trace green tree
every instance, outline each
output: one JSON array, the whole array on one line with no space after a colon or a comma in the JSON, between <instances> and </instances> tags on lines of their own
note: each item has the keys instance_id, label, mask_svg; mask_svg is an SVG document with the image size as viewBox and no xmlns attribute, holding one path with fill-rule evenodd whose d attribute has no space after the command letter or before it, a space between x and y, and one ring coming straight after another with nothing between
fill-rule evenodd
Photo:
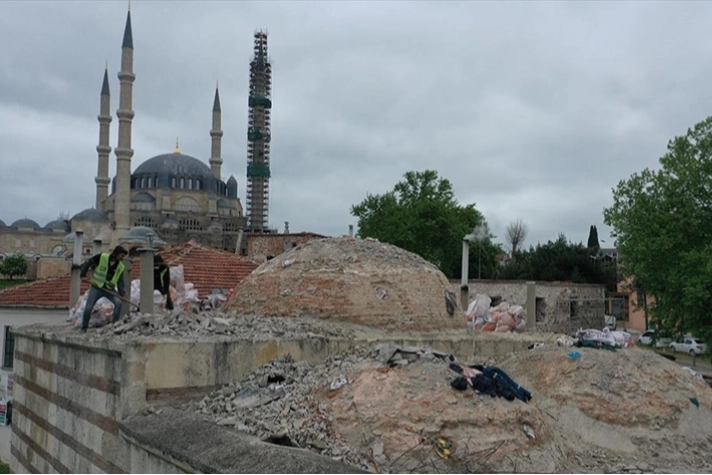
<instances>
[{"instance_id":1,"label":"green tree","mask_svg":"<svg viewBox=\"0 0 712 475\"><path fill-rule=\"evenodd\" d=\"M638 289L643 289L655 299L648 309L653 323L664 332L673 335L690 332L707 341L712 340L712 117L697 124L684 135L671 140L657 170L645 169L620 182L613 190L613 205L603 211L605 223L612 227L619 252L620 270L624 276L632 278Z\"/></svg>"},{"instance_id":2,"label":"green tree","mask_svg":"<svg viewBox=\"0 0 712 475\"><path fill-rule=\"evenodd\" d=\"M597 229L595 225L591 225L590 228L587 245L588 248L592 250L596 250L600 249L600 245L598 235Z\"/></svg>"},{"instance_id":3,"label":"green tree","mask_svg":"<svg viewBox=\"0 0 712 475\"><path fill-rule=\"evenodd\" d=\"M535 247L531 246L528 251L521 251L517 253L516 259L512 259L501 271L501 278L508 280L563 281L567 281L579 283L593 283L604 284L610 290L615 290L617 279L615 266L603 261L590 258L590 250L581 243L575 244L567 240L565 234L560 234L556 241L549 241L544 244L539 244Z\"/></svg>"},{"instance_id":4,"label":"green tree","mask_svg":"<svg viewBox=\"0 0 712 475\"><path fill-rule=\"evenodd\" d=\"M20 254L6 256L0 263L0 274L7 276L11 279L16 276L21 276L27 274L28 264L26 258Z\"/></svg>"},{"instance_id":5,"label":"green tree","mask_svg":"<svg viewBox=\"0 0 712 475\"><path fill-rule=\"evenodd\" d=\"M462 206L455 200L452 186L449 180L439 177L437 171L426 170L422 172L408 171L404 176L404 180L396 184L393 190L381 195L368 194L362 202L351 207L351 214L358 219L358 236L362 238L371 237L397 246L420 255L437 266L448 278L459 277L462 252L462 241L465 235L472 233L474 227L481 223L486 224L483 215L471 204ZM470 254L470 263L478 250L474 242ZM491 246L486 249L492 253Z\"/></svg>"}]
</instances>

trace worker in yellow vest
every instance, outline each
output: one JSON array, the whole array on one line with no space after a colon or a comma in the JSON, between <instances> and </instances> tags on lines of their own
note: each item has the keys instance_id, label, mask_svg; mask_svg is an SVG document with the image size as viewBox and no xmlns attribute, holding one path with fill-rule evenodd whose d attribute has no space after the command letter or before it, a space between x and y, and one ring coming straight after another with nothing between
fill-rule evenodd
<instances>
[{"instance_id":1,"label":"worker in yellow vest","mask_svg":"<svg viewBox=\"0 0 712 475\"><path fill-rule=\"evenodd\" d=\"M92 311L97 301L103 297L114 303L113 322L118 322L122 306L122 300L125 296L124 281L123 277L124 267L123 260L128 254L125 248L118 245L111 253L100 253L85 262L81 267L81 278L84 278L90 269L94 269L91 280L91 284L82 321L81 331L86 333Z\"/></svg>"}]
</instances>

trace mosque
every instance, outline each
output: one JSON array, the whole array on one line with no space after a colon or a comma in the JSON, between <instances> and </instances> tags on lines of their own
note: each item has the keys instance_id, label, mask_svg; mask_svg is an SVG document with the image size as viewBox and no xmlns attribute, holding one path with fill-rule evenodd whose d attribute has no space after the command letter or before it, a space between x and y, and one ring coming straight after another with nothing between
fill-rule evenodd
<instances>
[{"instance_id":1,"label":"mosque","mask_svg":"<svg viewBox=\"0 0 712 475\"><path fill-rule=\"evenodd\" d=\"M177 141L174 151L150 158L142 163L131 174L131 163L134 152L131 147L132 122L134 115L132 100L135 77L133 66L133 41L130 9L126 19L121 51L121 69L119 74L118 141L115 149L116 173L113 179L109 178L111 99L108 70L105 70L100 94L99 133L96 185L96 199L94 205L70 217L63 216L42 226L31 219L20 219L8 225L0 219L0 256L19 253L29 256L62 256L72 252L76 230L83 231L84 253L91 253L97 239L105 250L118 244L139 245L145 242L145 234L153 233L155 245L177 245L193 239L203 244L235 251L243 231L251 233L275 233L267 225L267 195L269 175L269 115L271 107L271 67L266 52L266 32L255 33L255 57L252 62L249 103L250 109L250 125L248 137L247 217L238 195L238 183L233 175L223 181L221 149L221 105L217 84L212 108L211 151L208 163L181 152ZM256 119L262 129L255 126Z\"/></svg>"}]
</instances>

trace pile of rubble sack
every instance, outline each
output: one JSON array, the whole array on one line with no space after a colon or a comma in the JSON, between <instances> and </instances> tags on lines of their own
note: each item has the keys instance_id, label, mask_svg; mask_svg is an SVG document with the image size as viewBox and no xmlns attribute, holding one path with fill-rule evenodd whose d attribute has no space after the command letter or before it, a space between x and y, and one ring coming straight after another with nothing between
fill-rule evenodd
<instances>
[{"instance_id":1,"label":"pile of rubble sack","mask_svg":"<svg viewBox=\"0 0 712 475\"><path fill-rule=\"evenodd\" d=\"M466 318L469 328L479 331L492 332L502 332L521 331L525 329L527 319L525 309L520 305L513 305L506 302L502 302L491 308L492 300L489 296L481 294L477 294L475 299L471 301L466 312Z\"/></svg>"},{"instance_id":2,"label":"pile of rubble sack","mask_svg":"<svg viewBox=\"0 0 712 475\"><path fill-rule=\"evenodd\" d=\"M193 283L185 282L183 265L173 267L169 267L171 280L170 286L171 298L174 304L174 308L188 310L195 308L199 310L216 310L223 306L232 290L225 293L218 290L200 300L198 292ZM102 296L97 302L92 312L89 323L90 329L104 326L111 322L114 307L112 302ZM75 327L80 327L88 296L88 289L70 310L68 319ZM133 316L137 315L140 302L140 279L136 279L131 282L129 299L132 304L129 313ZM154 290L153 296L155 312L166 312L166 299L158 290Z\"/></svg>"}]
</instances>

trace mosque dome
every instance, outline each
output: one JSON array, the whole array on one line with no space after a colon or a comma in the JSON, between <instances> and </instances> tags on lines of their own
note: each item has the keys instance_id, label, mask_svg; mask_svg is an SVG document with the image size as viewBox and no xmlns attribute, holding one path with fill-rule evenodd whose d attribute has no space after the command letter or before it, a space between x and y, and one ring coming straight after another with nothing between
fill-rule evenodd
<instances>
[{"instance_id":1,"label":"mosque dome","mask_svg":"<svg viewBox=\"0 0 712 475\"><path fill-rule=\"evenodd\" d=\"M137 167L131 178L131 189L140 189L163 188L197 190L215 190L217 181L210 167L195 157L175 152L155 156L147 160Z\"/></svg>"},{"instance_id":2,"label":"mosque dome","mask_svg":"<svg viewBox=\"0 0 712 475\"><path fill-rule=\"evenodd\" d=\"M103 212L94 208L88 208L78 213L71 218L73 220L77 219L78 220L105 221L109 221L108 216Z\"/></svg>"},{"instance_id":3,"label":"mosque dome","mask_svg":"<svg viewBox=\"0 0 712 475\"><path fill-rule=\"evenodd\" d=\"M44 228L46 230L59 230L69 232L70 228L69 224L66 221L59 219L50 222L45 225Z\"/></svg>"},{"instance_id":4,"label":"mosque dome","mask_svg":"<svg viewBox=\"0 0 712 475\"><path fill-rule=\"evenodd\" d=\"M157 233L155 229L143 226L137 226L130 229L126 234L122 240L122 242L133 244L146 244L148 240L146 235L151 234L153 235L152 241L155 246L162 246L167 244Z\"/></svg>"},{"instance_id":5,"label":"mosque dome","mask_svg":"<svg viewBox=\"0 0 712 475\"><path fill-rule=\"evenodd\" d=\"M161 229L168 229L175 230L179 228L179 224L177 220L173 218L167 218L163 223L161 226Z\"/></svg>"},{"instance_id":6,"label":"mosque dome","mask_svg":"<svg viewBox=\"0 0 712 475\"><path fill-rule=\"evenodd\" d=\"M73 232L66 235L63 241L66 244L72 244L76 241L76 236L75 232ZM82 243L87 243L93 241L91 237L85 234L82 237Z\"/></svg>"},{"instance_id":7,"label":"mosque dome","mask_svg":"<svg viewBox=\"0 0 712 475\"><path fill-rule=\"evenodd\" d=\"M41 227L38 223L33 220L25 218L26 219L21 219L17 220L11 224L11 227L26 227L35 229Z\"/></svg>"},{"instance_id":8,"label":"mosque dome","mask_svg":"<svg viewBox=\"0 0 712 475\"><path fill-rule=\"evenodd\" d=\"M7 227L5 223L1 220L0 221L0 230L1 228L5 228Z\"/></svg>"}]
</instances>

